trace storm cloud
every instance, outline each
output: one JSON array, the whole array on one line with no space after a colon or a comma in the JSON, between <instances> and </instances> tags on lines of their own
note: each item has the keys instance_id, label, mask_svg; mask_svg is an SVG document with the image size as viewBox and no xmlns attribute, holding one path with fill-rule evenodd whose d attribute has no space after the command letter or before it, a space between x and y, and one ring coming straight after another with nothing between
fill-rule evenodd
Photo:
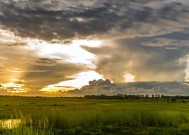
<instances>
[{"instance_id":1,"label":"storm cloud","mask_svg":"<svg viewBox=\"0 0 189 135\"><path fill-rule=\"evenodd\" d=\"M184 29L188 27L189 23L189 12L188 8L189 4L186 0L178 1L169 0L163 1L164 0L156 1L144 1L146 0L138 1L132 1L98 0L91 1L86 0L82 1L58 0L53 1L49 0L27 0L23 1L19 0L16 1L9 0L5 1L0 1L0 22L3 27L10 29L19 35L24 37L37 38L48 40L58 39L63 40L75 38L98 37L100 35L107 38L112 38L112 35L119 37L120 36L128 38L137 36L152 35L156 35L168 33L175 31L179 31Z\"/></svg>"}]
</instances>

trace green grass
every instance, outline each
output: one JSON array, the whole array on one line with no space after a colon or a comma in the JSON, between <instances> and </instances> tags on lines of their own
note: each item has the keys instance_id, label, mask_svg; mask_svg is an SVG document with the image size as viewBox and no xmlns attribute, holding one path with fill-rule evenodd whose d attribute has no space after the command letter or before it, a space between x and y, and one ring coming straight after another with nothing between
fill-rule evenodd
<instances>
[{"instance_id":1,"label":"green grass","mask_svg":"<svg viewBox=\"0 0 189 135\"><path fill-rule=\"evenodd\" d=\"M183 103L181 101L173 102L168 102L164 100L98 100L78 98L38 98L28 97L30 98L22 97L0 97L0 119L21 119L22 123L20 127L12 129L0 129L0 134L7 135L46 135L79 134L127 134L146 135L150 134L165 135L169 134L172 135L189 135L189 102Z\"/></svg>"}]
</instances>

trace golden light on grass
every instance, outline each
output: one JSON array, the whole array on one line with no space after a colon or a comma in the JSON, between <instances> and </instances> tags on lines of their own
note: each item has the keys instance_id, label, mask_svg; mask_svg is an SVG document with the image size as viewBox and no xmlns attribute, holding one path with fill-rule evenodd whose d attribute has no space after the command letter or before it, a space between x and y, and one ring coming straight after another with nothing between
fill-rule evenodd
<instances>
[{"instance_id":1,"label":"golden light on grass","mask_svg":"<svg viewBox=\"0 0 189 135\"><path fill-rule=\"evenodd\" d=\"M0 128L7 129L11 129L16 128L20 126L22 122L21 119L6 119L4 120L0 120Z\"/></svg>"}]
</instances>

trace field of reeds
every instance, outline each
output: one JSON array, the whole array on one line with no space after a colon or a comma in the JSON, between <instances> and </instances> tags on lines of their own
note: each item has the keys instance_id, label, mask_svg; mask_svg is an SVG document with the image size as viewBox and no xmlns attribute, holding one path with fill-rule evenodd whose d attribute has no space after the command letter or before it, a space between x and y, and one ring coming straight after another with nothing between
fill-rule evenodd
<instances>
[{"instance_id":1,"label":"field of reeds","mask_svg":"<svg viewBox=\"0 0 189 135\"><path fill-rule=\"evenodd\" d=\"M159 135L189 135L189 102L187 101L183 102L179 100L173 102L165 100L155 100L151 99L141 100L113 100L95 99L73 98L69 98L25 97L0 97L0 134L5 135L72 135L76 134L87 135L131 135L152 135L150 134Z\"/></svg>"}]
</instances>

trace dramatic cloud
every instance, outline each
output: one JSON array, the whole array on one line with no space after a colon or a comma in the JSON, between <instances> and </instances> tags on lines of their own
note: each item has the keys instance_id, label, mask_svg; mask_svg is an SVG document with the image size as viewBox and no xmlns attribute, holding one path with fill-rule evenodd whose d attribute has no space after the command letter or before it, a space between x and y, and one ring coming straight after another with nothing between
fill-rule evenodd
<instances>
[{"instance_id":1,"label":"dramatic cloud","mask_svg":"<svg viewBox=\"0 0 189 135\"><path fill-rule=\"evenodd\" d=\"M175 45L176 49L167 49L161 47L157 46L144 46L145 38L139 39L125 40L120 40L116 41L111 45L105 46L101 48L94 48L84 47L89 51L97 55L99 57L96 61L97 67L96 71L102 74L106 78L110 79L115 82L125 82L124 74L129 73L134 76L135 81L175 81L175 80L179 81L183 81L186 75L185 70L186 68L187 56L189 49L187 46L183 49L183 47L179 47L179 45ZM166 41L164 44L168 43Z\"/></svg>"},{"instance_id":2,"label":"dramatic cloud","mask_svg":"<svg viewBox=\"0 0 189 135\"><path fill-rule=\"evenodd\" d=\"M69 87L73 86L85 85L90 80L104 78L119 83L123 82L144 81L188 81L189 75L189 47L188 43L189 39L189 0L95 0L91 1L87 0L0 0L0 7L0 80L1 84L9 85L19 84L30 89L36 94L33 90L39 90L43 88L48 88L60 84L62 88L65 86Z\"/></svg>"},{"instance_id":3,"label":"dramatic cloud","mask_svg":"<svg viewBox=\"0 0 189 135\"><path fill-rule=\"evenodd\" d=\"M159 35L163 33L169 33L175 31L179 31L184 29L188 27L189 23L189 17L188 2L183 0L181 1L166 0L164 1L144 1L146 0L138 1L132 1L98 0L90 1L86 0L82 1L58 0L53 1L49 0L18 0L16 1L9 0L5 1L0 1L0 22L5 28L9 28L15 32L19 35L26 37L35 38L39 38L47 40L51 40L56 39L63 40L76 37L77 38L95 37L99 38L99 35L106 37L112 38L111 36L131 37L149 35Z\"/></svg>"}]
</instances>

